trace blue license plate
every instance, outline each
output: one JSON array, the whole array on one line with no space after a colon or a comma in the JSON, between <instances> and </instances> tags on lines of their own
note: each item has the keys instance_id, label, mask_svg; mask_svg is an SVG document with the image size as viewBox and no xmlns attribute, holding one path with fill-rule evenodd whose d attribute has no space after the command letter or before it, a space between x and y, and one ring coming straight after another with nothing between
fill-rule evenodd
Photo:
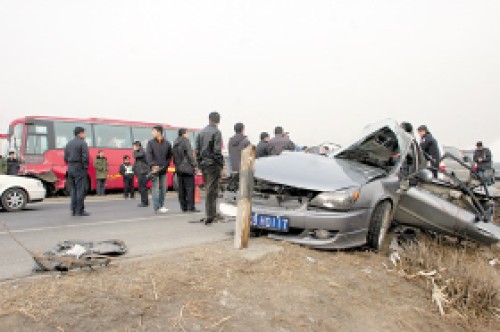
<instances>
[{"instance_id":1,"label":"blue license plate","mask_svg":"<svg viewBox=\"0 0 500 332\"><path fill-rule=\"evenodd\" d=\"M257 228L273 230L284 232L289 232L289 219L285 217L281 217L265 215L261 215L252 213L251 222L251 226Z\"/></svg>"}]
</instances>

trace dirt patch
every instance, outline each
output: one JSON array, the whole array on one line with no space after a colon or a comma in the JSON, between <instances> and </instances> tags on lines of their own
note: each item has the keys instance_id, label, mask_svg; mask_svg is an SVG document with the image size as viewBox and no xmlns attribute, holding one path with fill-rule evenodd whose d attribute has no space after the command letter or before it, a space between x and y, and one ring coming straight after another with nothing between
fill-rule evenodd
<instances>
[{"instance_id":1,"label":"dirt patch","mask_svg":"<svg viewBox=\"0 0 500 332\"><path fill-rule=\"evenodd\" d=\"M321 252L263 239L252 239L251 245L260 247L257 254L244 259L242 251L234 250L230 241L194 248L170 252L141 259L117 260L109 268L75 271L65 275L51 274L45 277L7 282L0 285L0 324L2 330L23 331L63 331L84 330L137 331L174 330L187 331L206 330L247 331L332 331L337 330L350 331L369 330L373 331L428 330L465 330L471 327L454 320L440 317L437 309L431 302L431 295L414 283L406 281L383 266L387 261L387 257L369 252ZM495 322L482 326L483 330L493 329Z\"/></svg>"}]
</instances>

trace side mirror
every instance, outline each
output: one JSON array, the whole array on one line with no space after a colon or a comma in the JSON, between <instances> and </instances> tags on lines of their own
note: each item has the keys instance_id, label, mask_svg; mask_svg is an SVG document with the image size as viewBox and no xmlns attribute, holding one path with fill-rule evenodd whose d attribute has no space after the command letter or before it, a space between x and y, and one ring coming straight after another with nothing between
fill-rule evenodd
<instances>
[{"instance_id":1,"label":"side mirror","mask_svg":"<svg viewBox=\"0 0 500 332\"><path fill-rule=\"evenodd\" d=\"M425 183L431 183L433 178L433 173L428 169L424 169L419 172L418 175L419 180Z\"/></svg>"}]
</instances>

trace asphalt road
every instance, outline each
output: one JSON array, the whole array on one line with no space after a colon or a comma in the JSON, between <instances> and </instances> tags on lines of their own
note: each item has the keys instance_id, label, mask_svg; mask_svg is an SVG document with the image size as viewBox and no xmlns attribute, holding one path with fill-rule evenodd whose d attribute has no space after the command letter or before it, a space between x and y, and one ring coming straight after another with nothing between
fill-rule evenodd
<instances>
[{"instance_id":1,"label":"asphalt road","mask_svg":"<svg viewBox=\"0 0 500 332\"><path fill-rule=\"evenodd\" d=\"M234 228L234 223L218 223L208 226L198 222L203 217L203 213L185 214L181 212L175 193L169 193L165 204L170 211L166 214L154 214L152 208L137 208L138 200L125 200L118 195L108 196L104 198L89 197L86 202L86 208L92 215L88 217L70 217L68 198L50 198L43 202L29 205L27 210L16 213L8 213L0 210L0 217L9 227L17 239L34 252L45 252L54 247L59 241L70 240L100 241L110 239L124 240L130 251L124 257L142 256L170 249L186 247L223 240L230 237L230 233ZM0 224L0 280L30 275L33 266L33 262L29 254L11 239Z\"/></svg>"}]
</instances>

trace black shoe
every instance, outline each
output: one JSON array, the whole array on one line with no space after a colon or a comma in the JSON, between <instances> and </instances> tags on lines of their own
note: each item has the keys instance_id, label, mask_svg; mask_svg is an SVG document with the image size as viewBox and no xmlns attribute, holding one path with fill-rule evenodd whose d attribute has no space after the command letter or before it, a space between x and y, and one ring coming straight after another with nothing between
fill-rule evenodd
<instances>
[{"instance_id":1,"label":"black shoe","mask_svg":"<svg viewBox=\"0 0 500 332\"><path fill-rule=\"evenodd\" d=\"M213 223L214 219L212 218L206 218L205 221L205 225L211 225Z\"/></svg>"},{"instance_id":2,"label":"black shoe","mask_svg":"<svg viewBox=\"0 0 500 332\"><path fill-rule=\"evenodd\" d=\"M71 214L72 216L76 216L76 212L72 212Z\"/></svg>"},{"instance_id":3,"label":"black shoe","mask_svg":"<svg viewBox=\"0 0 500 332\"><path fill-rule=\"evenodd\" d=\"M88 211L84 211L75 215L78 216L90 216L90 213L86 212Z\"/></svg>"},{"instance_id":4,"label":"black shoe","mask_svg":"<svg viewBox=\"0 0 500 332\"><path fill-rule=\"evenodd\" d=\"M185 213L190 212L188 210L182 209L182 213Z\"/></svg>"},{"instance_id":5,"label":"black shoe","mask_svg":"<svg viewBox=\"0 0 500 332\"><path fill-rule=\"evenodd\" d=\"M141 203L137 206L140 207L147 207L150 205L148 204Z\"/></svg>"},{"instance_id":6,"label":"black shoe","mask_svg":"<svg viewBox=\"0 0 500 332\"><path fill-rule=\"evenodd\" d=\"M186 212L193 213L197 213L201 212L201 211L195 208L190 210L189 210Z\"/></svg>"}]
</instances>

